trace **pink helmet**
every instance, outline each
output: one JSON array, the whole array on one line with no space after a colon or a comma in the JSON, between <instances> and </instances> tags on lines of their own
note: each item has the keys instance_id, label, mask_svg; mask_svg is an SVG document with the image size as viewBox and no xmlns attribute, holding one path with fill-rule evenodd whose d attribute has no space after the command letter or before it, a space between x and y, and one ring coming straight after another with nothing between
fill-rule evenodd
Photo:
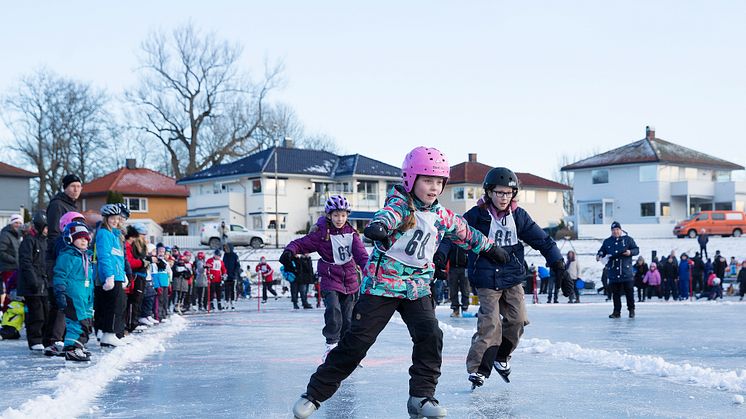
<instances>
[{"instance_id":1,"label":"pink helmet","mask_svg":"<svg viewBox=\"0 0 746 419\"><path fill-rule=\"evenodd\" d=\"M76 212L72 212L72 211L66 213L62 215L59 221L59 227L60 231L64 230L65 226L72 222L73 220L77 218L81 218L85 221L85 217L83 214Z\"/></svg>"},{"instance_id":2,"label":"pink helmet","mask_svg":"<svg viewBox=\"0 0 746 419\"><path fill-rule=\"evenodd\" d=\"M449 177L450 169L446 156L436 148L431 148L420 146L408 153L404 160L402 167L402 182L407 192L411 192L418 175L444 177L444 187Z\"/></svg>"}]
</instances>

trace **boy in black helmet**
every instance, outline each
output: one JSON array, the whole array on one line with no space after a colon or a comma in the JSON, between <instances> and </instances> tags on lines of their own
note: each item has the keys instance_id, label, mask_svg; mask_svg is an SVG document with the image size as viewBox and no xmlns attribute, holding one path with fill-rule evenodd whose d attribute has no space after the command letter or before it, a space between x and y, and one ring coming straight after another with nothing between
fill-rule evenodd
<instances>
[{"instance_id":1,"label":"boy in black helmet","mask_svg":"<svg viewBox=\"0 0 746 419\"><path fill-rule=\"evenodd\" d=\"M25 318L27 338L29 349L40 352L44 350L45 345L49 345L53 342L43 342L43 327L49 315L48 282L46 263L47 239L47 218L44 212L39 211L34 214L30 231L19 247L19 272L18 295L24 297L28 312Z\"/></svg>"},{"instance_id":2,"label":"boy in black helmet","mask_svg":"<svg viewBox=\"0 0 746 419\"><path fill-rule=\"evenodd\" d=\"M475 254L469 254L467 269L469 280L478 293L480 304L478 315L477 331L473 337L466 362L472 389L482 385L489 376L493 367L507 383L510 372L509 360L523 333L524 327L528 322L524 302L524 293L522 283L526 276L523 242L540 251L553 271L566 296L572 292L562 255L555 243L531 218L527 212L518 206L516 199L519 187L517 176L508 168L494 168L486 174L483 185L485 194L476 205L463 215L469 225L491 238L509 255L508 262L501 264ZM443 264L451 243L445 239L439 247L436 263Z\"/></svg>"}]
</instances>

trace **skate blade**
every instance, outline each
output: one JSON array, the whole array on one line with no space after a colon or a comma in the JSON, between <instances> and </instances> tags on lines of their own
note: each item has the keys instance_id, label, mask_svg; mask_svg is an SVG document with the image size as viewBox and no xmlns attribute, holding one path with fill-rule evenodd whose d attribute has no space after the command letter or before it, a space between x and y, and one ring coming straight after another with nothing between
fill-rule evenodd
<instances>
[{"instance_id":1,"label":"skate blade","mask_svg":"<svg viewBox=\"0 0 746 419\"><path fill-rule=\"evenodd\" d=\"M506 374L505 376L501 374L497 374L507 383L510 383L510 380L508 376Z\"/></svg>"}]
</instances>

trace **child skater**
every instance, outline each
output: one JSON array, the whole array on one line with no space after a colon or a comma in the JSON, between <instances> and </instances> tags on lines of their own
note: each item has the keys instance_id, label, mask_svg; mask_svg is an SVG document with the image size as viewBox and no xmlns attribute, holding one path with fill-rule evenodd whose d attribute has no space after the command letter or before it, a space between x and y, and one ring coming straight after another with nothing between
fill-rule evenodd
<instances>
[{"instance_id":1,"label":"child skater","mask_svg":"<svg viewBox=\"0 0 746 419\"><path fill-rule=\"evenodd\" d=\"M90 361L90 353L86 347L89 335L93 329L92 319L93 311L93 265L91 261L91 252L87 250L90 239L90 232L84 223L72 222L65 227L62 236L67 246L60 251L54 267L54 288L57 307L66 317L66 331L64 341L65 359L73 361Z\"/></svg>"},{"instance_id":2,"label":"child skater","mask_svg":"<svg viewBox=\"0 0 746 419\"><path fill-rule=\"evenodd\" d=\"M468 226L464 219L438 204L437 197L441 194L449 176L448 162L441 152L433 148L417 147L405 157L402 170L402 184L394 187L387 196L385 206L375 214L364 234L376 244L364 270L360 298L354 307L350 330L344 334L337 347L330 351L325 361L310 378L306 391L295 404L293 411L296 418L307 418L335 393L341 382L353 372L395 312L399 312L408 329L413 342L412 365L410 369L408 412L412 417L445 417L446 411L434 397L441 366L442 334L436 318L430 290L434 272L433 256L440 240L445 236L451 238L453 243L489 258L504 262L507 254L482 234Z\"/></svg>"},{"instance_id":3,"label":"child skater","mask_svg":"<svg viewBox=\"0 0 746 419\"><path fill-rule=\"evenodd\" d=\"M369 256L358 233L347 220L351 210L350 205L346 198L340 195L334 195L327 199L325 207L326 215L319 218L309 234L288 244L280 259L286 272L296 272L294 261L296 255L318 252L320 256L317 267L323 299L326 308L324 316L325 324L322 333L326 340L326 346L322 361L323 363L328 353L339 343L341 336L349 330L353 308L359 292L361 275Z\"/></svg>"}]
</instances>

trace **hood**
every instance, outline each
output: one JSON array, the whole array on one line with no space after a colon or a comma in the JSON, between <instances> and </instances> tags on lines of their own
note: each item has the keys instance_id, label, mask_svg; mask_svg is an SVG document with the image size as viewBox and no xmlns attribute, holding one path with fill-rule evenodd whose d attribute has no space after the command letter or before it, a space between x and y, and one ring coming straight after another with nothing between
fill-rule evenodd
<instances>
[{"instance_id":1,"label":"hood","mask_svg":"<svg viewBox=\"0 0 746 419\"><path fill-rule=\"evenodd\" d=\"M12 234L17 238L21 237L20 236L20 233L12 227L13 226L9 224L5 226L1 231L7 231L11 234Z\"/></svg>"},{"instance_id":2,"label":"hood","mask_svg":"<svg viewBox=\"0 0 746 419\"><path fill-rule=\"evenodd\" d=\"M76 206L76 201L72 199L66 194L63 192L59 192L50 200L50 204L52 203L51 202L56 200L60 200L72 206Z\"/></svg>"}]
</instances>

